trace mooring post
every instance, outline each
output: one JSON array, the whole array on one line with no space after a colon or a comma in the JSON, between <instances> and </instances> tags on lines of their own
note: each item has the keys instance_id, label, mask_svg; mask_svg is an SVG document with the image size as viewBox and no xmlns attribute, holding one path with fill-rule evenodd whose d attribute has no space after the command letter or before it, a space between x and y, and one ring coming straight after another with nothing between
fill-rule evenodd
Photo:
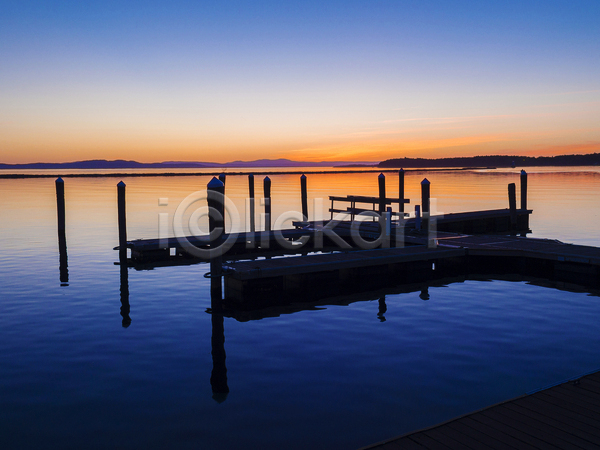
<instances>
[{"instance_id":1,"label":"mooring post","mask_svg":"<svg viewBox=\"0 0 600 450\"><path fill-rule=\"evenodd\" d=\"M126 264L127 252L127 241L126 218L126 204L125 200L126 194L126 184L121 180L117 185L118 207L118 220L119 242L119 256L121 264Z\"/></svg>"},{"instance_id":2,"label":"mooring post","mask_svg":"<svg viewBox=\"0 0 600 450\"><path fill-rule=\"evenodd\" d=\"M224 401L229 391L227 384L225 360L223 319L222 310L222 256L218 251L219 245L223 240L225 232L225 197L224 199L226 175L222 173L217 180L214 176L207 186L207 192L209 212L209 220L210 244L211 250L217 250L210 260L211 286L211 303L212 315L211 319L213 327L211 341L212 345L213 367L210 380L213 391L213 398L220 403ZM250 173L249 180L250 214L250 223L251 231L254 232L254 176Z\"/></svg>"},{"instance_id":3,"label":"mooring post","mask_svg":"<svg viewBox=\"0 0 600 450\"><path fill-rule=\"evenodd\" d=\"M421 229L425 229L428 234L429 230L430 204L430 182L425 178L421 183L421 199L422 217L423 217Z\"/></svg>"},{"instance_id":4,"label":"mooring post","mask_svg":"<svg viewBox=\"0 0 600 450\"><path fill-rule=\"evenodd\" d=\"M421 229L421 212L420 205L415 205L415 230L417 230L417 231Z\"/></svg>"},{"instance_id":5,"label":"mooring post","mask_svg":"<svg viewBox=\"0 0 600 450\"><path fill-rule=\"evenodd\" d=\"M399 210L401 214L402 218L405 210L404 202L405 188L405 172L403 168L401 168L399 172L399 197L400 201Z\"/></svg>"},{"instance_id":6,"label":"mooring post","mask_svg":"<svg viewBox=\"0 0 600 450\"><path fill-rule=\"evenodd\" d=\"M515 183L509 183L508 186L509 205L510 215L511 230L515 230L517 222L516 205L516 187Z\"/></svg>"},{"instance_id":7,"label":"mooring post","mask_svg":"<svg viewBox=\"0 0 600 450\"><path fill-rule=\"evenodd\" d=\"M222 256L219 252L219 245L223 239L225 230L224 191L224 183L218 179L214 177L207 185L207 199L209 211L209 230L211 255L210 260L211 300L211 307L213 312L220 312L222 308L222 283L221 279L222 273Z\"/></svg>"},{"instance_id":8,"label":"mooring post","mask_svg":"<svg viewBox=\"0 0 600 450\"><path fill-rule=\"evenodd\" d=\"M57 203L58 233L59 255L59 269L61 286L65 286L68 285L68 264L66 240L65 200L64 195L64 182L60 176L55 182Z\"/></svg>"},{"instance_id":9,"label":"mooring post","mask_svg":"<svg viewBox=\"0 0 600 450\"><path fill-rule=\"evenodd\" d=\"M57 204L58 227L59 237L60 239L60 235L65 233L65 209L64 186L64 182L61 177L60 177L55 180Z\"/></svg>"},{"instance_id":10,"label":"mooring post","mask_svg":"<svg viewBox=\"0 0 600 450\"><path fill-rule=\"evenodd\" d=\"M304 173L300 178L301 186L301 200L303 220L308 222L308 213L307 190L307 178Z\"/></svg>"},{"instance_id":11,"label":"mooring post","mask_svg":"<svg viewBox=\"0 0 600 450\"><path fill-rule=\"evenodd\" d=\"M382 172L378 177L379 193L379 215L383 215L386 210L386 203L385 180L385 176Z\"/></svg>"},{"instance_id":12,"label":"mooring post","mask_svg":"<svg viewBox=\"0 0 600 450\"><path fill-rule=\"evenodd\" d=\"M520 178L521 188L521 209L523 210L527 210L527 174L525 170L521 170Z\"/></svg>"},{"instance_id":13,"label":"mooring post","mask_svg":"<svg viewBox=\"0 0 600 450\"><path fill-rule=\"evenodd\" d=\"M265 231L271 231L271 182L270 177L266 176L263 183L264 195L265 220Z\"/></svg>"},{"instance_id":14,"label":"mooring post","mask_svg":"<svg viewBox=\"0 0 600 450\"><path fill-rule=\"evenodd\" d=\"M390 247L392 231L392 208L388 206L384 215L385 217L385 238L383 244L382 242L382 247L386 248Z\"/></svg>"},{"instance_id":15,"label":"mooring post","mask_svg":"<svg viewBox=\"0 0 600 450\"><path fill-rule=\"evenodd\" d=\"M250 217L249 220L250 232L253 233L255 232L255 196L254 181L254 177L253 173L248 175L249 191L249 213Z\"/></svg>"}]
</instances>

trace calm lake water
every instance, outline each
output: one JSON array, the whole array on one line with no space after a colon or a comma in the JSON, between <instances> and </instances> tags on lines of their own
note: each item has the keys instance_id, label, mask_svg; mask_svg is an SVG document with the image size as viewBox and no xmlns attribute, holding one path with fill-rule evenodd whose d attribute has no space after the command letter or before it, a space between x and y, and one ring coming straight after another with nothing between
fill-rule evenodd
<instances>
[{"instance_id":1,"label":"calm lake water","mask_svg":"<svg viewBox=\"0 0 600 450\"><path fill-rule=\"evenodd\" d=\"M600 368L600 298L587 293L552 289L519 280L474 280L429 288L429 300L422 300L417 292L401 293L401 288L343 298L347 305L329 305L247 322L224 318L228 397L214 399L210 381L212 370L210 296L207 264L128 271L131 326L122 327L120 273L114 246L118 244L116 194L117 178L65 178L69 282L60 283L54 179L0 180L0 448L194 448L211 449L244 448L353 449L426 426ZM532 235L586 245L600 245L600 170L595 167L528 169ZM507 207L507 183L519 183L519 170L406 172L406 195L411 199L410 210L420 201L420 180L428 177L438 213ZM204 188L211 177L127 178L128 238L158 237L159 212L173 217L179 203L192 192ZM309 175L310 216L327 217L328 195L377 195L377 173ZM271 175L274 216L300 208L298 175ZM229 176L226 189L243 218L233 228L242 230L247 177ZM390 197L397 192L397 177L387 174L387 187ZM314 211L314 198L325 198L322 211ZM262 192L261 182L256 177L257 193ZM378 315L384 301L388 311Z\"/></svg>"}]
</instances>

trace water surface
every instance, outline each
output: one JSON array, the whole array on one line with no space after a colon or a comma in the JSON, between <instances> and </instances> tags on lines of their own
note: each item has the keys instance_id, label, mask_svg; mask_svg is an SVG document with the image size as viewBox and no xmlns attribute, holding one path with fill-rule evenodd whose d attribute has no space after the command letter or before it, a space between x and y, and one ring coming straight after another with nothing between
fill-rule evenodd
<instances>
[{"instance_id":1,"label":"water surface","mask_svg":"<svg viewBox=\"0 0 600 450\"><path fill-rule=\"evenodd\" d=\"M356 448L441 421L600 368L597 325L600 314L599 298L588 293L557 290L518 280L468 280L447 285L417 287L411 292L394 289L335 299L337 303L267 318L242 322L228 317L223 322L229 395L212 397L212 326L206 264L127 271L131 325L123 328L121 278L113 247L118 244L115 178L65 179L67 212L68 286L60 281L54 182L49 179L0 180L0 427L1 448ZM594 168L529 171L529 203L533 235L588 245L600 245L597 200L600 194L600 173ZM452 212L507 207L507 183L519 181L518 170L462 172L406 172L406 189L411 211L420 196L419 183L426 176L430 181L439 212ZM126 178L127 187L129 238L157 237L159 212L173 215L180 200L208 183L210 177ZM328 195L377 195L377 174L309 175L309 197L327 199ZM298 175L273 175L274 214L300 209ZM247 177L227 178L227 193L242 212L247 189ZM311 202L310 213L328 217L326 200L322 211L315 212ZM389 196L395 188L393 174L387 175ZM168 206L159 206L158 198L168 198ZM243 230L243 222L232 226Z\"/></svg>"}]
</instances>

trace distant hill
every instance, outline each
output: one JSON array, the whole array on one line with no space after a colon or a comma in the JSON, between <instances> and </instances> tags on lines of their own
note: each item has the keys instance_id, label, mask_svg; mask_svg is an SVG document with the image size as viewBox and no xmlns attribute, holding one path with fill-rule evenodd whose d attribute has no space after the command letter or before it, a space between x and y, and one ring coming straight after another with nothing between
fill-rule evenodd
<instances>
[{"instance_id":1,"label":"distant hill","mask_svg":"<svg viewBox=\"0 0 600 450\"><path fill-rule=\"evenodd\" d=\"M5 169L106 169L164 169L187 168L242 168L265 167L333 167L353 165L367 165L376 166L377 162L308 162L294 161L286 159L278 159L274 160L266 159L251 161L237 161L226 163L201 162L170 161L155 163L141 163L136 161L126 160L91 160L62 163L0 164L0 170Z\"/></svg>"},{"instance_id":2,"label":"distant hill","mask_svg":"<svg viewBox=\"0 0 600 450\"><path fill-rule=\"evenodd\" d=\"M417 158L403 158L391 159L380 162L378 168L420 168L443 167L510 167L514 165L519 167L532 166L585 166L600 165L600 153L593 154L575 155L565 155L548 157L544 156L539 157L498 155L490 156L459 157L435 159Z\"/></svg>"}]
</instances>

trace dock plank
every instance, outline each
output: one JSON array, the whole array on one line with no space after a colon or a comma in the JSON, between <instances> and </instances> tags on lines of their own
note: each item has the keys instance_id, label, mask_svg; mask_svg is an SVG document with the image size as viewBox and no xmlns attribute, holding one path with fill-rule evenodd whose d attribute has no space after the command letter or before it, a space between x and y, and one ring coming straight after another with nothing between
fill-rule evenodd
<instances>
[{"instance_id":1,"label":"dock plank","mask_svg":"<svg viewBox=\"0 0 600 450\"><path fill-rule=\"evenodd\" d=\"M600 449L600 422L597 409L600 404L600 397L586 388L596 389L600 378L600 372L582 377L575 382L570 381L527 395L522 396L457 418L438 425L406 434L362 449L392 449L391 444L397 444L399 448L413 448L411 443L417 442L424 448L480 448L505 449L515 448L524 449ZM579 408L588 392L594 394L588 398L587 404L596 406L592 408Z\"/></svg>"},{"instance_id":2,"label":"dock plank","mask_svg":"<svg viewBox=\"0 0 600 450\"><path fill-rule=\"evenodd\" d=\"M231 265L226 266L226 271L229 270L228 275L236 279L245 280L315 272L382 265L403 262L434 260L440 258L464 256L464 249L432 249L414 246L416 247L394 248L367 250L351 252L312 255L266 260L237 262Z\"/></svg>"},{"instance_id":3,"label":"dock plank","mask_svg":"<svg viewBox=\"0 0 600 450\"><path fill-rule=\"evenodd\" d=\"M551 439L544 435L536 435L536 432L532 433L532 428L528 426L522 421L510 416L505 415L493 409L483 410L480 414L472 416L478 421L481 416L497 423L502 424L511 429L513 434L523 441L538 448L558 449L562 448L553 443Z\"/></svg>"}]
</instances>

